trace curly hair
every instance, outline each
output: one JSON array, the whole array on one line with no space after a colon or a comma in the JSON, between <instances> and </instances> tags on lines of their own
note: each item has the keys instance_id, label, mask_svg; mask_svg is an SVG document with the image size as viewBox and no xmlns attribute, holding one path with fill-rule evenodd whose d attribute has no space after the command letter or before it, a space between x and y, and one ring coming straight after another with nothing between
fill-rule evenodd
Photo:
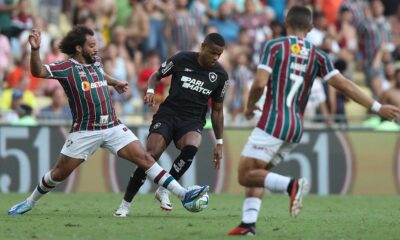
<instances>
[{"instance_id":1,"label":"curly hair","mask_svg":"<svg viewBox=\"0 0 400 240\"><path fill-rule=\"evenodd\" d=\"M82 46L85 44L87 35L94 36L94 34L93 30L85 26L81 25L77 25L70 31L67 34L61 41L59 47L59 48L63 54L64 53L68 55L75 55L76 51L75 47L78 46Z\"/></svg>"}]
</instances>

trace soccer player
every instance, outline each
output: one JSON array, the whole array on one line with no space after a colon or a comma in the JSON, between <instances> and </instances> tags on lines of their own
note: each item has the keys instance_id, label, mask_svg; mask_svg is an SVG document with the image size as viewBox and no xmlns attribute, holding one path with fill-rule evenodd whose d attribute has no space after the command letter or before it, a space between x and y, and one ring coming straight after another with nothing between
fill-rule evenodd
<instances>
[{"instance_id":1,"label":"soccer player","mask_svg":"<svg viewBox=\"0 0 400 240\"><path fill-rule=\"evenodd\" d=\"M218 170L222 156L223 142L223 124L224 120L223 109L223 103L225 92L228 86L228 76L221 64L217 61L224 50L225 42L222 36L217 33L211 33L204 38L200 52L194 52L182 51L173 56L161 65L159 69L152 74L149 79L147 93L144 98L145 104L154 105L154 90L162 78L172 74L172 79L168 97L160 106L153 118L147 141L147 150L155 159L159 159L161 155L173 140L175 145L181 152L175 160L169 174L178 180L189 168L202 140L201 133L203 128L208 107L208 100L212 98L211 120L216 139L216 146L214 150L214 166ZM142 169L137 168L129 180L124 197L114 216L124 217L128 214L133 198L144 182L146 174ZM161 187L156 190L156 199L160 201L160 205L163 210L172 211L172 206L168 196L168 191Z\"/></svg>"},{"instance_id":2,"label":"soccer player","mask_svg":"<svg viewBox=\"0 0 400 240\"><path fill-rule=\"evenodd\" d=\"M293 7L288 12L285 24L288 36L272 40L265 45L253 84L251 88L245 114L248 119L253 119L255 110L261 110L255 105L261 96L266 85L267 87L266 98L261 117L256 128L252 132L242 152L238 170L238 181L245 189L246 197L243 204L242 215L242 220L239 226L227 233L231 235L255 235L255 226L265 189L273 191L287 192L290 198L289 214L293 217L297 217L302 207L302 198L307 185L307 180L303 178L294 179L271 172L270 169L279 163L297 144L301 138L303 130L303 114L314 79L318 76L353 100L365 107L370 109L385 118L392 119L399 113L399 109L390 105L382 105L366 95L354 84L336 70L326 54L305 39L306 33L311 29L312 23L311 11L304 7Z\"/></svg>"},{"instance_id":3,"label":"soccer player","mask_svg":"<svg viewBox=\"0 0 400 240\"><path fill-rule=\"evenodd\" d=\"M31 210L40 198L69 176L72 171L85 161L100 147L105 148L120 157L126 159L140 167L150 179L166 188L179 197L185 207L189 207L208 190L208 186L189 191L185 190L175 179L158 165L150 154L146 152L136 136L116 117L108 89L108 85L112 86L120 93L125 92L128 87L127 82L114 79L104 73L103 68L97 53L96 39L92 30L83 26L77 26L66 35L60 44L61 51L71 57L67 60L48 65L43 65L39 55L41 39L40 30L33 29L28 39L31 46L31 73L36 77L57 79L62 86L68 98L73 117L73 122L70 134L63 147L58 161L54 167L43 176L38 186L26 200L13 206L8 212L9 215L20 215Z\"/></svg>"}]
</instances>

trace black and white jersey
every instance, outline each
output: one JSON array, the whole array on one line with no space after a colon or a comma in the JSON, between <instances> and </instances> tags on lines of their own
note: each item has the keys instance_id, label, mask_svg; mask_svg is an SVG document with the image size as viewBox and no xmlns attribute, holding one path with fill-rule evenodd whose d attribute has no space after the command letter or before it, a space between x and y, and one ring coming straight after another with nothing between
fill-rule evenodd
<instances>
[{"instance_id":1,"label":"black and white jersey","mask_svg":"<svg viewBox=\"0 0 400 240\"><path fill-rule=\"evenodd\" d=\"M229 82L227 73L224 69L221 64L217 62L215 65L208 69L201 67L198 61L199 53L195 52L182 51L173 56L163 63L162 64L158 71L162 78L171 75L172 75L171 83L168 96L162 104L161 104L157 113L164 114L169 114L200 119L204 121L207 110L209 97L214 102L223 102L225 93L228 87Z\"/></svg>"}]
</instances>

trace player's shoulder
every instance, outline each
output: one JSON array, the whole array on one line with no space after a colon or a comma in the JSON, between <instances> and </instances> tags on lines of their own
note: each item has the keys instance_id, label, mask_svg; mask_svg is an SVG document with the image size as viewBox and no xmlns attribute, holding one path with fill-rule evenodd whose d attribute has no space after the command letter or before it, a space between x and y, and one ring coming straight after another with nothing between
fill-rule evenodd
<instances>
[{"instance_id":1,"label":"player's shoulder","mask_svg":"<svg viewBox=\"0 0 400 240\"><path fill-rule=\"evenodd\" d=\"M189 51L181 51L177 52L174 56L174 59L179 60L190 60L197 59L198 55L198 53L197 52Z\"/></svg>"},{"instance_id":2,"label":"player's shoulder","mask_svg":"<svg viewBox=\"0 0 400 240\"><path fill-rule=\"evenodd\" d=\"M217 73L227 77L228 75L227 71L225 69L221 63L217 61L215 65L214 65L212 70Z\"/></svg>"},{"instance_id":3,"label":"player's shoulder","mask_svg":"<svg viewBox=\"0 0 400 240\"><path fill-rule=\"evenodd\" d=\"M51 63L47 64L50 66L55 66L59 67L66 68L73 66L75 64L72 58L67 59L61 60Z\"/></svg>"}]
</instances>

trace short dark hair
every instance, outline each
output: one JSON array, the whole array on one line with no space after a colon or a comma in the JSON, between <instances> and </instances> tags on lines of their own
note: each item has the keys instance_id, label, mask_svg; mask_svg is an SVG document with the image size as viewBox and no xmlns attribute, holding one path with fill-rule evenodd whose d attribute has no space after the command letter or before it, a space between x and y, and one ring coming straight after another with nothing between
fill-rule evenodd
<instances>
[{"instance_id":1,"label":"short dark hair","mask_svg":"<svg viewBox=\"0 0 400 240\"><path fill-rule=\"evenodd\" d=\"M221 47L224 47L225 45L225 41L223 37L223 36L218 33L212 33L208 34L205 38L204 43L213 43Z\"/></svg>"},{"instance_id":2,"label":"short dark hair","mask_svg":"<svg viewBox=\"0 0 400 240\"><path fill-rule=\"evenodd\" d=\"M295 6L290 9L287 14L286 19L287 22L290 27L299 30L307 30L312 24L312 19L311 12L308 8L300 6Z\"/></svg>"},{"instance_id":3,"label":"short dark hair","mask_svg":"<svg viewBox=\"0 0 400 240\"><path fill-rule=\"evenodd\" d=\"M70 31L67 34L61 41L59 48L60 49L62 53L64 53L68 55L73 55L77 52L75 48L78 44L78 46L82 46L85 44L87 35L94 36L94 34L93 30L85 26L81 25L77 25Z\"/></svg>"}]
</instances>

